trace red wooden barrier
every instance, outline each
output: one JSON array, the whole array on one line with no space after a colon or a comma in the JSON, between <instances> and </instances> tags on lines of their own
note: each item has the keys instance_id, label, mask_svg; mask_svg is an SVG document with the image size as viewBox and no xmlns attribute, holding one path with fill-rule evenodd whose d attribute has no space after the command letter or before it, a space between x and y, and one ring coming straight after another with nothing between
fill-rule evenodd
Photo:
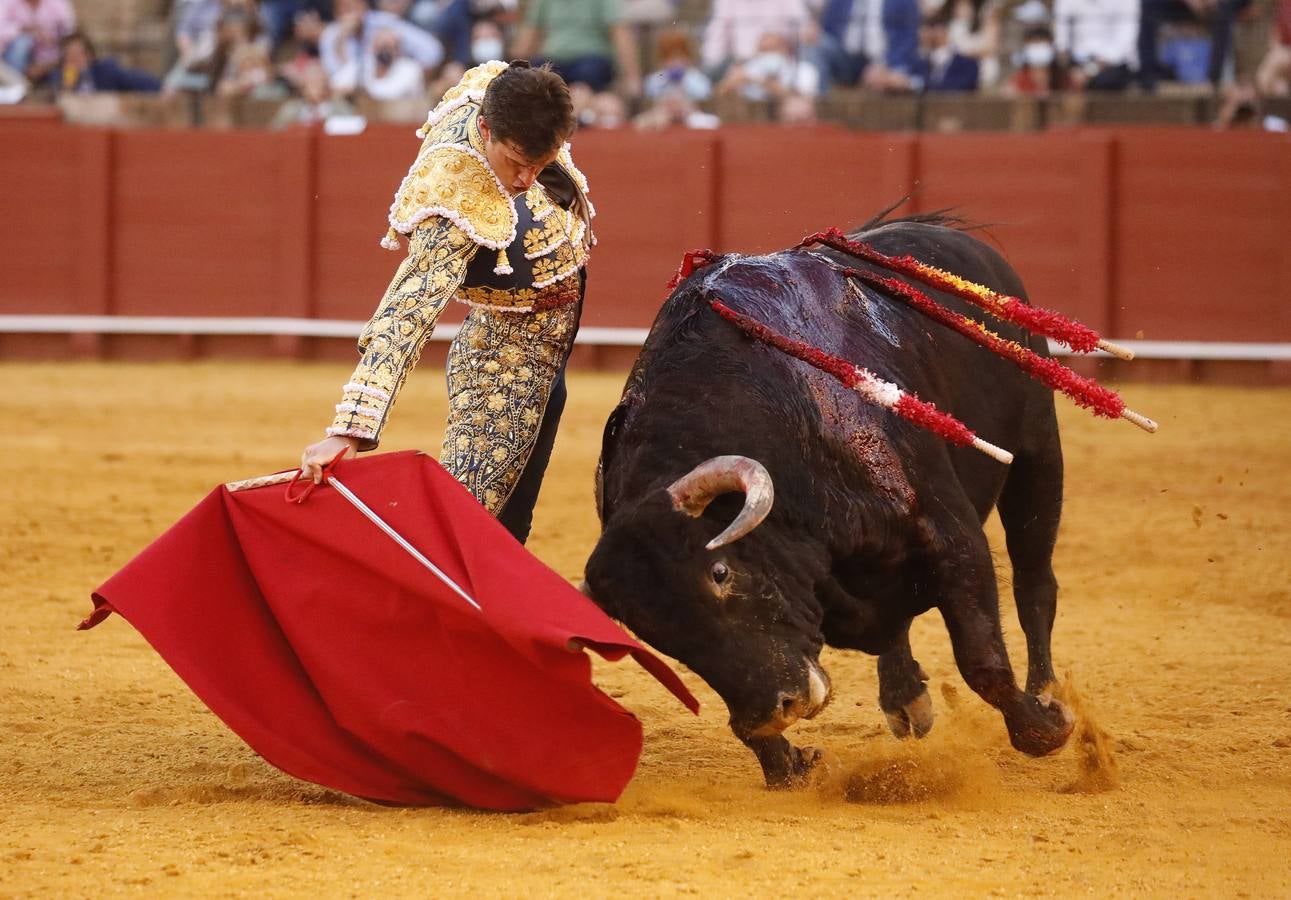
<instances>
[{"instance_id":1,"label":"red wooden barrier","mask_svg":"<svg viewBox=\"0 0 1291 900\"><path fill-rule=\"evenodd\" d=\"M58 127L31 127L24 122L14 125L5 120L0 133L0 313L101 314L108 312L112 219L110 204L113 135L107 131Z\"/></svg>"},{"instance_id":2,"label":"red wooden barrier","mask_svg":"<svg viewBox=\"0 0 1291 900\"><path fill-rule=\"evenodd\" d=\"M1291 144L1259 133L1212 134L1185 130L1128 131L1119 137L1113 230L1119 250L1112 272L1114 321L1118 332L1130 336L1140 329L1147 338L1237 341L1291 341Z\"/></svg>"},{"instance_id":3,"label":"red wooden barrier","mask_svg":"<svg viewBox=\"0 0 1291 900\"><path fill-rule=\"evenodd\" d=\"M1002 140L1000 135L926 136L920 143L921 192L917 203L926 210L950 207L972 221L989 226L979 236L1002 251L1021 276L1034 303L1063 311L1102 331L1109 325L1107 278L1110 248L1106 229L1110 204L1110 135L1051 133L1032 135L1014 135Z\"/></svg>"},{"instance_id":4,"label":"red wooden barrier","mask_svg":"<svg viewBox=\"0 0 1291 900\"><path fill-rule=\"evenodd\" d=\"M722 133L720 250L750 253L768 252L793 244L806 235L833 225L846 229L861 224L910 192L916 179L915 139L911 136L865 134L837 129L744 128Z\"/></svg>"},{"instance_id":5,"label":"red wooden barrier","mask_svg":"<svg viewBox=\"0 0 1291 900\"><path fill-rule=\"evenodd\" d=\"M590 132L576 138L573 156L590 181L592 201L598 213L593 226L598 240L590 262L584 324L590 326L649 327L664 296L664 287L687 249L714 245L718 239L718 139L710 133L677 132L625 140L624 133Z\"/></svg>"},{"instance_id":6,"label":"red wooden barrier","mask_svg":"<svg viewBox=\"0 0 1291 900\"><path fill-rule=\"evenodd\" d=\"M655 134L591 132L576 137L576 157L591 181L598 217L585 323L590 326L649 326L683 250L700 247L756 253L786 246L806 232L861 221L917 184L915 209L954 206L969 219L993 224L988 233L1022 274L1035 301L1069 312L1116 337L1291 342L1291 140L1275 135L1154 129L1017 134L897 135L769 127ZM325 137L311 132L109 131L0 121L0 313L314 317L362 320L370 314L400 259L378 247L391 197L418 147L408 127L377 126L359 137ZM278 349L294 353L300 345L286 340ZM446 320L459 320L462 310L453 305Z\"/></svg>"}]
</instances>

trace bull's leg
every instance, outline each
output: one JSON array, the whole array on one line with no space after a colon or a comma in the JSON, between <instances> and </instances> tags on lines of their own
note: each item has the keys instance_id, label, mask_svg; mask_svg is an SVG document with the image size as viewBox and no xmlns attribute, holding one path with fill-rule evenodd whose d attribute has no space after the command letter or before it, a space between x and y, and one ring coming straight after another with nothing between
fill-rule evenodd
<instances>
[{"instance_id":1,"label":"bull's leg","mask_svg":"<svg viewBox=\"0 0 1291 900\"><path fill-rule=\"evenodd\" d=\"M938 584L939 607L949 632L957 665L968 686L1003 714L1013 747L1030 755L1041 756L1062 748L1073 729L1074 720L1058 700L1042 699L1019 690L1009 661L1000 626L997 591L992 560L984 533L973 521L953 535L943 536L932 558L933 575Z\"/></svg>"},{"instance_id":2,"label":"bull's leg","mask_svg":"<svg viewBox=\"0 0 1291 900\"><path fill-rule=\"evenodd\" d=\"M913 657L908 635L910 622L907 621L896 644L889 650L879 655L877 662L880 706L894 735L901 739L913 735L921 738L931 730L934 718L932 704L925 685L928 676Z\"/></svg>"},{"instance_id":3,"label":"bull's leg","mask_svg":"<svg viewBox=\"0 0 1291 900\"><path fill-rule=\"evenodd\" d=\"M1056 429L1047 447L1037 454L1019 454L1012 465L998 504L1013 572L1013 593L1019 619L1027 641L1028 659L1027 692L1038 695L1056 680L1052 664L1050 639L1056 613L1058 587L1052 566L1052 557L1057 536L1062 502L1063 462Z\"/></svg>"},{"instance_id":4,"label":"bull's leg","mask_svg":"<svg viewBox=\"0 0 1291 900\"><path fill-rule=\"evenodd\" d=\"M761 765L767 787L774 789L790 789L805 786L811 772L824 756L818 748L797 748L781 735L768 736L752 736L741 739L757 757Z\"/></svg>"}]
</instances>

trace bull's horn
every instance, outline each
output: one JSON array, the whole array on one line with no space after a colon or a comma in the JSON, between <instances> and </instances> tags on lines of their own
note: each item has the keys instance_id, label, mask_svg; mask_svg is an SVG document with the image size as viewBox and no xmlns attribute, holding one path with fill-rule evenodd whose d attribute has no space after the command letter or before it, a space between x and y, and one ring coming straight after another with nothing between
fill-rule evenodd
<instances>
[{"instance_id":1,"label":"bull's horn","mask_svg":"<svg viewBox=\"0 0 1291 900\"><path fill-rule=\"evenodd\" d=\"M745 536L760 524L770 512L774 498L774 489L771 475L760 462L744 456L729 455L714 457L702 463L668 487L674 508L697 518L716 497L723 493L738 490L746 494L745 506L730 525L707 544L707 549L716 549L731 543Z\"/></svg>"}]
</instances>

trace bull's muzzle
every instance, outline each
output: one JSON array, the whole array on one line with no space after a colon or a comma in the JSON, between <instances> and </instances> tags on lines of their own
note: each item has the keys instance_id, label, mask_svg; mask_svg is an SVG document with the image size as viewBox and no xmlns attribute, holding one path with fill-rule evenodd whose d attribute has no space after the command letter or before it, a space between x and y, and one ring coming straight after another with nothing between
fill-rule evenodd
<instances>
[{"instance_id":1,"label":"bull's muzzle","mask_svg":"<svg viewBox=\"0 0 1291 900\"><path fill-rule=\"evenodd\" d=\"M780 691L777 696L777 704L768 720L752 731L752 735L761 737L778 735L801 719L811 719L821 712L832 698L832 686L826 673L817 665L809 663L806 689L798 691Z\"/></svg>"}]
</instances>

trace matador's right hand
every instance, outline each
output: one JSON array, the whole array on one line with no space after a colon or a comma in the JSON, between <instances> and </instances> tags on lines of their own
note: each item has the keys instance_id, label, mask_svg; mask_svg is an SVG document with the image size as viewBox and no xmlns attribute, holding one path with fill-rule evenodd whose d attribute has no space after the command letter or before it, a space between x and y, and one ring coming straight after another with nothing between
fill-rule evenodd
<instances>
[{"instance_id":1,"label":"matador's right hand","mask_svg":"<svg viewBox=\"0 0 1291 900\"><path fill-rule=\"evenodd\" d=\"M328 437L305 448L302 454L300 468L306 477L310 478L316 485L322 482L322 469L343 451L345 451L344 458L352 457L356 454L359 443L357 438L340 435Z\"/></svg>"}]
</instances>

